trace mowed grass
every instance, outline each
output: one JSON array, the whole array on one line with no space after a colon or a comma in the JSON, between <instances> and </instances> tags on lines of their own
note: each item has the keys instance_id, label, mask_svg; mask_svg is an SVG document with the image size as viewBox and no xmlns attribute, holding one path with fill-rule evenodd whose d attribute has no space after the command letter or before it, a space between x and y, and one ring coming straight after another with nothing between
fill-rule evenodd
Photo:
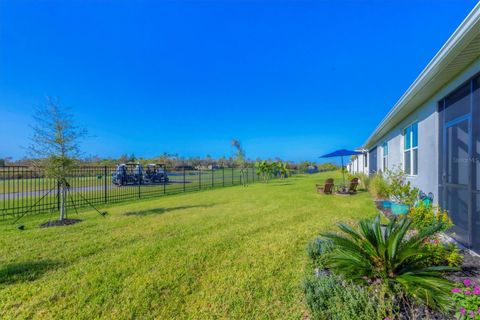
<instances>
[{"instance_id":1,"label":"mowed grass","mask_svg":"<svg viewBox=\"0 0 480 320\"><path fill-rule=\"evenodd\" d=\"M39 229L38 224L54 217L50 215L31 217L21 221L27 228L21 232L8 222L0 223L0 319L41 318L94 319L300 319L307 314L301 289L301 281L308 266L308 261L305 251L306 243L323 231L332 228L336 222L374 215L376 211L369 195L364 192L354 196L329 196L316 194L314 185L329 176L339 177L338 173L325 173L255 184L246 187L238 186L167 197L156 200L134 202L108 208L109 214L105 219L93 211L85 211L78 216L85 220L73 226Z\"/></svg>"}]
</instances>

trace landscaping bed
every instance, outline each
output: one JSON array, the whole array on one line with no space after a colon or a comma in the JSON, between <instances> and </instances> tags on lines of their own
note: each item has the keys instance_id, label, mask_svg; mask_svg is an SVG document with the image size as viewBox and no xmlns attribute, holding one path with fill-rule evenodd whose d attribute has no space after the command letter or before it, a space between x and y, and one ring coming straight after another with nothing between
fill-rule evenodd
<instances>
[{"instance_id":1,"label":"landscaping bed","mask_svg":"<svg viewBox=\"0 0 480 320\"><path fill-rule=\"evenodd\" d=\"M312 269L308 270L304 285L304 292L313 319L438 319L480 319L480 257L468 250L460 247L444 233L451 229L453 224L446 211L433 204L433 194L426 195L416 188L412 187L402 172L389 172L386 179L380 174L363 179L371 183L369 190L376 199L389 199L393 201L384 206L384 201L375 201L376 207L382 212L374 218L362 219L340 223L334 231L322 233L308 245L308 254L312 262Z\"/></svg>"},{"instance_id":2,"label":"landscaping bed","mask_svg":"<svg viewBox=\"0 0 480 320\"><path fill-rule=\"evenodd\" d=\"M452 281L456 282L460 282L467 278L476 278L480 276L480 256L467 249L460 246L460 253L463 257L463 261L460 267L459 271L447 273L446 277ZM390 219L396 217L391 212L390 208L385 208L383 205L384 200L376 200L375 203L378 210L382 212L384 216ZM451 242L456 243L450 237L445 235L441 237L441 240L445 242Z\"/></svg>"}]
</instances>

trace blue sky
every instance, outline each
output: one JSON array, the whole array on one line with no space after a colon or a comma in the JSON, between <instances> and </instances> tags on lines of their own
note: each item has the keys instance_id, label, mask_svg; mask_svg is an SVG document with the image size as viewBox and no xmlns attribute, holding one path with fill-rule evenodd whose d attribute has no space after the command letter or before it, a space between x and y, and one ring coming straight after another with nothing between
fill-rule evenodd
<instances>
[{"instance_id":1,"label":"blue sky","mask_svg":"<svg viewBox=\"0 0 480 320\"><path fill-rule=\"evenodd\" d=\"M78 123L87 128L91 136L83 144L84 155L117 156L125 153L148 157L167 152L187 156L230 156L232 152L229 142L233 137L241 140L250 158L279 157L290 160L316 160L319 155L341 148L354 148L361 145L392 106L473 7L475 1L320 1L22 1L0 0L0 157L23 158L30 134L34 107L43 104L46 96L55 96L75 114Z\"/></svg>"}]
</instances>

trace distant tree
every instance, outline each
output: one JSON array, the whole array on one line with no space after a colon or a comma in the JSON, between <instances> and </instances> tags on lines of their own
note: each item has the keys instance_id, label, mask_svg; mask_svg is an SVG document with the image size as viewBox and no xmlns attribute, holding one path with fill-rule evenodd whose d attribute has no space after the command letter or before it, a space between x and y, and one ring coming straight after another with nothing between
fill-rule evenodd
<instances>
[{"instance_id":1,"label":"distant tree","mask_svg":"<svg viewBox=\"0 0 480 320\"><path fill-rule=\"evenodd\" d=\"M318 166L318 169L321 171L329 171L338 170L339 168L339 166L333 163L323 163Z\"/></svg>"},{"instance_id":2,"label":"distant tree","mask_svg":"<svg viewBox=\"0 0 480 320\"><path fill-rule=\"evenodd\" d=\"M34 165L40 165L44 168L46 176L57 181L60 191L60 211L59 220L66 219L66 194L69 187L67 179L80 155L80 151L79 144L86 134L86 130L80 128L74 124L73 116L59 106L58 101L48 97L45 105L37 109L34 118L35 123L32 127L33 133L29 150L33 157L38 160Z\"/></svg>"},{"instance_id":3,"label":"distant tree","mask_svg":"<svg viewBox=\"0 0 480 320\"><path fill-rule=\"evenodd\" d=\"M4 159L0 159L0 167L4 167L5 165L5 160Z\"/></svg>"},{"instance_id":4,"label":"distant tree","mask_svg":"<svg viewBox=\"0 0 480 320\"><path fill-rule=\"evenodd\" d=\"M134 153L132 153L129 157L128 162L136 162L137 160L137 159Z\"/></svg>"},{"instance_id":5,"label":"distant tree","mask_svg":"<svg viewBox=\"0 0 480 320\"><path fill-rule=\"evenodd\" d=\"M123 154L119 157L118 162L120 163L124 163L128 162L129 158L130 157L126 154Z\"/></svg>"},{"instance_id":6,"label":"distant tree","mask_svg":"<svg viewBox=\"0 0 480 320\"><path fill-rule=\"evenodd\" d=\"M103 161L102 160L98 155L90 155L84 159L84 162L91 164L99 164Z\"/></svg>"},{"instance_id":7,"label":"distant tree","mask_svg":"<svg viewBox=\"0 0 480 320\"><path fill-rule=\"evenodd\" d=\"M207 168L211 165L212 165L212 169L213 169L214 161L210 155L208 154L207 153L205 160L205 165Z\"/></svg>"}]
</instances>

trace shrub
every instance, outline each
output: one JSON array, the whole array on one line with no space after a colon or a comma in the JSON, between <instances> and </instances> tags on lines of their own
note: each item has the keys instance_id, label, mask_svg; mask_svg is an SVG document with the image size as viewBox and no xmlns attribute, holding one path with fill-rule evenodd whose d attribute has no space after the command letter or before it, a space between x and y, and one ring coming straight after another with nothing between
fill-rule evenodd
<instances>
[{"instance_id":1,"label":"shrub","mask_svg":"<svg viewBox=\"0 0 480 320\"><path fill-rule=\"evenodd\" d=\"M381 174L375 174L370 180L369 185L370 183L369 190L370 192L375 199L385 199L389 197L390 187L388 183L383 177Z\"/></svg>"},{"instance_id":2,"label":"shrub","mask_svg":"<svg viewBox=\"0 0 480 320\"><path fill-rule=\"evenodd\" d=\"M331 274L327 274L319 277L315 276L308 277L304 282L303 289L306 296L306 301L311 313L312 319L335 319L339 320L362 319L368 320L373 319L383 319L389 314L391 309L386 305L387 302L371 292L364 287L356 285L348 281L344 281L339 277Z\"/></svg>"},{"instance_id":3,"label":"shrub","mask_svg":"<svg viewBox=\"0 0 480 320\"><path fill-rule=\"evenodd\" d=\"M480 287L478 283L475 283L469 279L465 279L462 284L460 284L456 287L451 290L453 294L453 299L455 304L456 318L459 319L480 319Z\"/></svg>"},{"instance_id":4,"label":"shrub","mask_svg":"<svg viewBox=\"0 0 480 320\"><path fill-rule=\"evenodd\" d=\"M441 242L438 238L434 237L434 238L428 240L424 245L426 252L427 258L425 261L425 266L438 266L447 265L451 267L460 267L463 261L463 257L459 248L455 244L451 242L446 244Z\"/></svg>"},{"instance_id":5,"label":"shrub","mask_svg":"<svg viewBox=\"0 0 480 320\"><path fill-rule=\"evenodd\" d=\"M440 229L440 225L436 225L420 230L407 239L406 235L411 229L411 220L407 218L390 220L386 227L382 228L379 215L374 218L361 220L357 229L344 224L338 224L342 234L330 233L324 234L325 238L332 240L334 247L333 251L326 256L325 263L332 271L342 275L358 283L376 284L381 283L393 293L399 290L413 300L424 304L430 307L446 311L450 303L448 291L451 287L451 282L442 277L441 271L452 271L457 269L446 266L425 266L425 261L430 257L423 244L428 239L437 233Z\"/></svg>"},{"instance_id":6,"label":"shrub","mask_svg":"<svg viewBox=\"0 0 480 320\"><path fill-rule=\"evenodd\" d=\"M369 175L362 173L358 173L357 176L359 179L360 188L365 190L369 190L370 186L370 184L371 180Z\"/></svg>"},{"instance_id":7,"label":"shrub","mask_svg":"<svg viewBox=\"0 0 480 320\"><path fill-rule=\"evenodd\" d=\"M320 238L317 238L307 244L307 251L308 255L313 262L315 266L321 266L323 265L322 261L326 253L330 252L332 250L333 246L331 241Z\"/></svg>"},{"instance_id":8,"label":"shrub","mask_svg":"<svg viewBox=\"0 0 480 320\"><path fill-rule=\"evenodd\" d=\"M370 179L369 175L362 173L350 174L352 173L347 173L347 180L351 180L354 178L358 178L359 180L359 189L368 190L369 190L370 183L371 179Z\"/></svg>"},{"instance_id":9,"label":"shrub","mask_svg":"<svg viewBox=\"0 0 480 320\"><path fill-rule=\"evenodd\" d=\"M418 188L413 188L410 182L406 180L406 176L403 171L399 168L395 168L392 170L387 170L386 173L387 179L389 184L389 188L388 192L390 197L395 201L399 203L406 204L410 206L414 205L418 198L419 190Z\"/></svg>"},{"instance_id":10,"label":"shrub","mask_svg":"<svg viewBox=\"0 0 480 320\"><path fill-rule=\"evenodd\" d=\"M408 216L412 221L412 225L415 229L419 230L438 224L441 226L440 231L445 231L454 225L448 215L447 211L435 206L429 206L421 202L416 206L411 208Z\"/></svg>"}]
</instances>

